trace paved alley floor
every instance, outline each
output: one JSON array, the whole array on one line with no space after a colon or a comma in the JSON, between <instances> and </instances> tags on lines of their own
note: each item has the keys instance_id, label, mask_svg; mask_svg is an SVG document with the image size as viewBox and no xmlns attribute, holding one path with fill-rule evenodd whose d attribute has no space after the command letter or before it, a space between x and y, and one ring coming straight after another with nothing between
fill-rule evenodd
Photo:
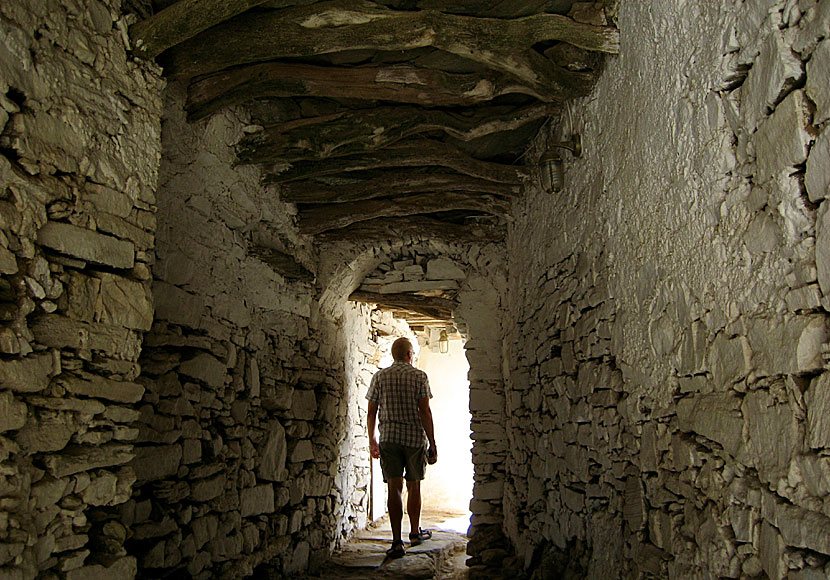
<instances>
[{"instance_id":1,"label":"paved alley floor","mask_svg":"<svg viewBox=\"0 0 830 580\"><path fill-rule=\"evenodd\" d=\"M406 555L397 559L386 558L386 550L391 546L391 530L388 519L384 517L366 530L356 533L349 543L333 556L317 575L309 576L308 579L333 580L342 579L349 580L398 579L461 580L467 578L466 553L467 539L464 535L468 521L463 515L429 511L423 514L421 528L433 530L432 538L415 547L406 546ZM408 533L409 525L404 515L404 536Z\"/></svg>"}]
</instances>

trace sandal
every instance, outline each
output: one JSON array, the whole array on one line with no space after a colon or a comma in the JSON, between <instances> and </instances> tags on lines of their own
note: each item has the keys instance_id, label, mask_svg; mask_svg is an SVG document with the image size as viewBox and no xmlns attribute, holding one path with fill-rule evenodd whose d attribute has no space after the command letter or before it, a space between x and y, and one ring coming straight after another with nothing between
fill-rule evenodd
<instances>
[{"instance_id":1,"label":"sandal","mask_svg":"<svg viewBox=\"0 0 830 580\"><path fill-rule=\"evenodd\" d=\"M409 536L410 543L412 546L416 546L422 543L423 541L431 539L433 533L429 530L425 530L420 527L418 533L410 533Z\"/></svg>"},{"instance_id":2,"label":"sandal","mask_svg":"<svg viewBox=\"0 0 830 580\"><path fill-rule=\"evenodd\" d=\"M396 558L402 558L405 554L404 543L400 540L396 540L392 542L392 547L386 551L387 557L395 559Z\"/></svg>"}]
</instances>

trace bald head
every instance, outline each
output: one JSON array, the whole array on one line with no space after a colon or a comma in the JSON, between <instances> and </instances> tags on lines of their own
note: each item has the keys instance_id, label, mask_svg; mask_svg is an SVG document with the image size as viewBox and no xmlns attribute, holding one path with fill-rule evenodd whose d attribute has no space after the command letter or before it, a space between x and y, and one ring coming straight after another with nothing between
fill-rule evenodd
<instances>
[{"instance_id":1,"label":"bald head","mask_svg":"<svg viewBox=\"0 0 830 580\"><path fill-rule=\"evenodd\" d=\"M396 362L405 361L409 358L409 354L413 351L411 342L406 338L399 338L392 344L391 351L393 358Z\"/></svg>"}]
</instances>

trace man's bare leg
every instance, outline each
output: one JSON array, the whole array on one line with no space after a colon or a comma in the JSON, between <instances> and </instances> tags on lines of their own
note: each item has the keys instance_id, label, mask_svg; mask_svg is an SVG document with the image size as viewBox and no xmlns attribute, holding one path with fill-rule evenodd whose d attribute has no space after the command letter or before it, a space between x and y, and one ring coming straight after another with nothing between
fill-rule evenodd
<instances>
[{"instance_id":1,"label":"man's bare leg","mask_svg":"<svg viewBox=\"0 0 830 580\"><path fill-rule=\"evenodd\" d=\"M407 481L407 511L411 528L410 535L415 535L420 533L421 494L420 487L420 481Z\"/></svg>"},{"instance_id":2,"label":"man's bare leg","mask_svg":"<svg viewBox=\"0 0 830 580\"><path fill-rule=\"evenodd\" d=\"M387 504L393 536L393 541L401 541L401 529L403 513L402 493L403 487L403 478L390 478L388 481L388 499Z\"/></svg>"}]
</instances>

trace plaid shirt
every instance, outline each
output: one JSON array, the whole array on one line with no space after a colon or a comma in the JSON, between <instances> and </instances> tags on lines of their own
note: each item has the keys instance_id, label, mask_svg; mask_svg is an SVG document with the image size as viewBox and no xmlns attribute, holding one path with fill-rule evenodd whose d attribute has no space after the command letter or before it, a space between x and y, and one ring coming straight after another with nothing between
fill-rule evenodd
<instances>
[{"instance_id":1,"label":"plaid shirt","mask_svg":"<svg viewBox=\"0 0 830 580\"><path fill-rule=\"evenodd\" d=\"M418 407L419 398L432 398L426 373L403 361L397 361L391 366L380 370L373 376L366 398L378 405L379 431L379 442L394 443L410 447L419 447L426 446L426 436L421 423Z\"/></svg>"}]
</instances>

